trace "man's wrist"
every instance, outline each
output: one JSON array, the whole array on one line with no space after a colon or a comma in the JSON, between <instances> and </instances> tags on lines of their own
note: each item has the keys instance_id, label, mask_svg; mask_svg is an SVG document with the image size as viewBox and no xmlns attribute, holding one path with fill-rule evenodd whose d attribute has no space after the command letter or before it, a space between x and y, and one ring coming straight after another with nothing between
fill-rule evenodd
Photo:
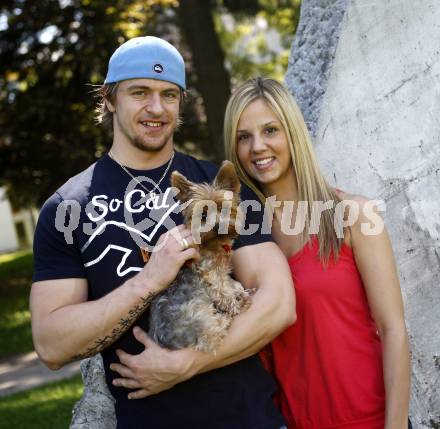
<instances>
[{"instance_id":1,"label":"man's wrist","mask_svg":"<svg viewBox=\"0 0 440 429\"><path fill-rule=\"evenodd\" d=\"M159 293L159 288L152 283L143 273L138 273L130 279L127 282L130 288L138 298L146 299L146 298L154 296Z\"/></svg>"},{"instance_id":2,"label":"man's wrist","mask_svg":"<svg viewBox=\"0 0 440 429\"><path fill-rule=\"evenodd\" d=\"M190 378L196 375L207 371L210 363L211 363L214 357L212 354L194 350L195 349L191 349L191 355L189 359L191 364L188 370L188 374L190 374Z\"/></svg>"}]
</instances>

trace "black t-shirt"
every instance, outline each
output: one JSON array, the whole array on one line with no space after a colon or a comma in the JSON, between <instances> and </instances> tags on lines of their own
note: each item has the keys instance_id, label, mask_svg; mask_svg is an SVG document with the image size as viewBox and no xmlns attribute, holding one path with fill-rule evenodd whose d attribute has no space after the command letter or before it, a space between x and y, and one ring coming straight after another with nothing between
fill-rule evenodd
<instances>
[{"instance_id":1,"label":"black t-shirt","mask_svg":"<svg viewBox=\"0 0 440 429\"><path fill-rule=\"evenodd\" d=\"M34 281L68 278L85 278L88 282L89 300L98 299L113 290L143 268L140 247L153 247L161 234L183 222L170 183L170 173L176 169L193 182L212 182L218 169L213 164L176 152L172 165L153 198L116 163L107 155L67 182L44 204L39 217L34 240L34 254L35 264ZM109 370L109 364L119 361L114 351L119 348L134 355L143 351L143 345L136 341L130 328L121 338L102 352L108 387L116 400L116 413L118 428L190 429L274 429L283 425L283 418L273 404L272 397L276 387L274 381L264 370L257 355L228 366L199 375L164 392L139 400L127 400L128 389L112 386L112 379L117 375ZM255 205L247 210L245 230L262 224L262 209L255 211L257 198L249 188L242 186L241 197L243 201L253 200ZM155 169L144 171L129 170L150 191L164 174L166 164ZM234 243L234 248L273 240L269 234L261 234L259 230L252 234L241 234ZM135 323L148 331L148 310Z\"/></svg>"}]
</instances>

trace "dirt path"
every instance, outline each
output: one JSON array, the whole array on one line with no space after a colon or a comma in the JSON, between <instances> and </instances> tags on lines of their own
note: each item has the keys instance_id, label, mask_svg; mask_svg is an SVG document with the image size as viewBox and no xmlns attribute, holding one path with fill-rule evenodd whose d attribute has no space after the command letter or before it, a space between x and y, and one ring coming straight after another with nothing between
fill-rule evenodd
<instances>
[{"instance_id":1,"label":"dirt path","mask_svg":"<svg viewBox=\"0 0 440 429\"><path fill-rule=\"evenodd\" d=\"M74 375L79 373L80 362L75 362L64 367L57 371L51 371L41 363L35 352L31 352L26 354L13 357L0 362L0 397L33 388L47 383L53 381L69 378Z\"/></svg>"}]
</instances>

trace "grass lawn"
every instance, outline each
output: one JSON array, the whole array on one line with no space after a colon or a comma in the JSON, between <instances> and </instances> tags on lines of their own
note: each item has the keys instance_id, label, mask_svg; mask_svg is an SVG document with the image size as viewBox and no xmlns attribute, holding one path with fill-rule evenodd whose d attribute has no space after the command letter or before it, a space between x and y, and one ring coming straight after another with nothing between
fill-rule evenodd
<instances>
[{"instance_id":1,"label":"grass lawn","mask_svg":"<svg viewBox=\"0 0 440 429\"><path fill-rule=\"evenodd\" d=\"M59 429L68 428L71 420L73 404L81 397L83 389L82 378L78 375L68 380L53 383L27 391L19 393L0 399L0 429L20 428L21 429Z\"/></svg>"},{"instance_id":2,"label":"grass lawn","mask_svg":"<svg viewBox=\"0 0 440 429\"><path fill-rule=\"evenodd\" d=\"M0 359L16 354L32 351L33 347L31 335L29 304L29 295L33 266L31 250L27 250L3 255L0 255L0 333Z\"/></svg>"},{"instance_id":3,"label":"grass lawn","mask_svg":"<svg viewBox=\"0 0 440 429\"><path fill-rule=\"evenodd\" d=\"M17 354L32 351L33 347L31 335L29 304L29 296L33 266L32 254L30 250L0 255L0 333L0 359ZM29 429L60 429L69 427L73 405L81 396L83 389L82 378L78 375L68 380L52 383L31 390L0 398L0 429L12 428Z\"/></svg>"}]
</instances>

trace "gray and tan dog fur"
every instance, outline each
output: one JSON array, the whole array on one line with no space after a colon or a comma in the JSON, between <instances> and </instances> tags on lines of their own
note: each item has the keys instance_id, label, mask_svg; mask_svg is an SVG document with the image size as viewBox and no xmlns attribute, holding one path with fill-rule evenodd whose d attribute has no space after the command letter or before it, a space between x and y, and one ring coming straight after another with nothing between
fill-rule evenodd
<instances>
[{"instance_id":1,"label":"gray and tan dog fur","mask_svg":"<svg viewBox=\"0 0 440 429\"><path fill-rule=\"evenodd\" d=\"M183 203L187 203L183 213L185 225L189 228L198 221L200 225L214 225L206 232L202 232L204 228L200 228L200 260L182 268L171 286L154 299L151 305L149 335L160 345L169 349L178 349L189 347L206 352L215 352L228 330L233 318L251 305L251 299L249 293L241 284L231 278L231 248L236 234L236 222L240 222L239 199L240 183L232 163L226 160L222 165L212 185L207 183L195 184L176 171L172 173L171 185L179 190L178 198ZM206 201L213 201L218 209L209 211L205 204ZM199 216L199 219L194 219L193 216Z\"/></svg>"}]
</instances>

